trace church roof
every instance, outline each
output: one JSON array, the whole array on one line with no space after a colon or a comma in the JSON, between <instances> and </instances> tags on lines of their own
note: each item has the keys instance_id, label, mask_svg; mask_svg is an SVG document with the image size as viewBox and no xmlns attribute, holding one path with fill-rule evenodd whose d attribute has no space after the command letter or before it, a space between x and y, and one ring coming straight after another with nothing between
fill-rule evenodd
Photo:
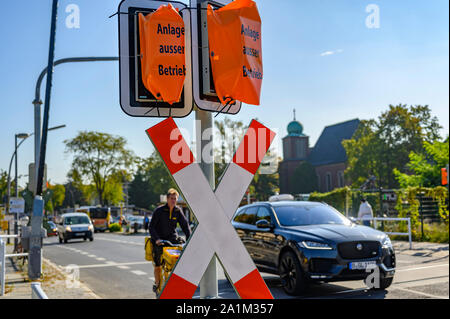
<instances>
[{"instance_id":1,"label":"church roof","mask_svg":"<svg viewBox=\"0 0 450 319\"><path fill-rule=\"evenodd\" d=\"M342 145L342 140L351 139L357 129L360 122L358 118L345 122L325 127L315 146L307 159L313 166L330 165L328 164L342 163L347 161L347 156L344 148Z\"/></svg>"}]
</instances>

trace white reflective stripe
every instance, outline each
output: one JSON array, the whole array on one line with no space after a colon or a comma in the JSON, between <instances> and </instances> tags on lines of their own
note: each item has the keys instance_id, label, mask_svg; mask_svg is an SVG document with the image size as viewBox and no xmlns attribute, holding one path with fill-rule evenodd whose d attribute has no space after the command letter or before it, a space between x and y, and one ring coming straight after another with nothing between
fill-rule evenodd
<instances>
[{"instance_id":1,"label":"white reflective stripe","mask_svg":"<svg viewBox=\"0 0 450 319\"><path fill-rule=\"evenodd\" d=\"M173 176L180 189L196 216L200 224L202 224L203 233L218 256L226 271L233 283L238 281L256 268L246 249L243 245L233 226L231 224L221 205L218 202L209 184L197 163L193 163L175 174Z\"/></svg>"},{"instance_id":2,"label":"white reflective stripe","mask_svg":"<svg viewBox=\"0 0 450 319\"><path fill-rule=\"evenodd\" d=\"M191 237L188 244L185 248L181 257L174 271L174 273L183 278L188 278L192 284L198 285L210 261L214 254L214 251L209 243L207 237L203 234L204 230L202 229L204 224L200 223ZM249 172L232 162L229 165L220 183L215 192L216 199L221 203L228 218L231 219L236 209L239 205L253 177ZM195 264L191 262L195 260Z\"/></svg>"},{"instance_id":3,"label":"white reflective stripe","mask_svg":"<svg viewBox=\"0 0 450 319\"><path fill-rule=\"evenodd\" d=\"M223 208L225 213L230 221L239 206L245 193L248 188L254 177L251 173L239 166L233 162L231 162L228 167L220 183L216 189L215 194L217 199Z\"/></svg>"},{"instance_id":4,"label":"white reflective stripe","mask_svg":"<svg viewBox=\"0 0 450 319\"><path fill-rule=\"evenodd\" d=\"M182 254L174 270L174 273L179 276L197 286L198 286L214 253L213 249L207 237L205 236L202 223L200 223L186 245Z\"/></svg>"}]
</instances>

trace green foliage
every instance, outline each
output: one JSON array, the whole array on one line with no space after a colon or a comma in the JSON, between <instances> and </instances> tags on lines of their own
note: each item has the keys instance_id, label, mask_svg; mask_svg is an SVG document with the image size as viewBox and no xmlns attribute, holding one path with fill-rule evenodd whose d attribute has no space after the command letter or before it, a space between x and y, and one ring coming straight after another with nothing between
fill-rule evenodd
<instances>
[{"instance_id":1,"label":"green foliage","mask_svg":"<svg viewBox=\"0 0 450 319\"><path fill-rule=\"evenodd\" d=\"M155 151L148 159L141 159L133 179L130 185L129 190L130 202L138 207L150 209L152 210L156 208L160 201L160 195L163 195L167 193L168 189L177 187L169 172L157 151Z\"/></svg>"},{"instance_id":2,"label":"green foliage","mask_svg":"<svg viewBox=\"0 0 450 319\"><path fill-rule=\"evenodd\" d=\"M105 133L84 131L79 133L75 138L65 141L66 147L66 152L74 155L72 166L72 171L77 174L80 182L83 178L88 181L88 185L94 185L97 195L102 206L109 202L117 202L121 197L118 185L113 185L123 181L116 177L123 172L128 170L134 165L134 154L126 148L126 141L123 137L115 136ZM83 189L84 195L89 189Z\"/></svg>"},{"instance_id":3,"label":"green foliage","mask_svg":"<svg viewBox=\"0 0 450 319\"><path fill-rule=\"evenodd\" d=\"M448 189L440 186L435 188L411 187L397 191L397 203L395 207L398 213L399 218L411 218L411 227L412 239L416 241L421 241L442 242L440 243L448 242L448 230L449 214L447 201L448 197ZM437 224L428 224L424 223L423 228L424 237L422 239L422 226L420 218L420 205L419 196L432 197L438 204L439 214L443 221L443 223ZM398 232L407 232L407 222L400 222L390 229L385 231Z\"/></svg>"},{"instance_id":4,"label":"green foliage","mask_svg":"<svg viewBox=\"0 0 450 319\"><path fill-rule=\"evenodd\" d=\"M121 232L122 230L122 229L121 225L117 223L112 223L114 224L110 224L109 229L110 232Z\"/></svg>"},{"instance_id":5,"label":"green foliage","mask_svg":"<svg viewBox=\"0 0 450 319\"><path fill-rule=\"evenodd\" d=\"M413 152L417 154L425 154L424 142L432 143L440 138L439 134L440 126L436 117L432 117L430 108L426 106L407 106L402 104L395 106L389 105L389 110L381 114L376 120L363 121L351 140L342 141L348 157L348 165L345 174L353 183L354 188L359 188L367 178L372 175L376 176L378 186L385 188L398 188L399 184L394 173L394 169L404 173L406 165L410 160L409 155Z\"/></svg>"},{"instance_id":6,"label":"green foliage","mask_svg":"<svg viewBox=\"0 0 450 319\"><path fill-rule=\"evenodd\" d=\"M324 202L333 207L345 215L346 208L348 208L349 203L349 199L351 196L351 191L349 187L342 187L344 188L339 188L327 193L322 193L314 192L310 194L309 201Z\"/></svg>"},{"instance_id":7,"label":"green foliage","mask_svg":"<svg viewBox=\"0 0 450 319\"><path fill-rule=\"evenodd\" d=\"M449 140L448 139L444 142L436 141L432 143L425 141L424 144L425 153L423 154L412 152L409 155L409 162L406 167L415 174L401 173L398 169L394 168L394 173L399 183L402 188L410 187L433 187L441 185L441 169L447 165L449 161Z\"/></svg>"}]
</instances>

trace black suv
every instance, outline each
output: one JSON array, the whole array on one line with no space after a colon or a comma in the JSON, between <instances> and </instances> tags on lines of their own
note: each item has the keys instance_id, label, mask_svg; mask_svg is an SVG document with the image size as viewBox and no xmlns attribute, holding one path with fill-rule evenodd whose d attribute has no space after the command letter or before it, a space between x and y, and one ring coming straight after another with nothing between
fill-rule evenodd
<instances>
[{"instance_id":1,"label":"black suv","mask_svg":"<svg viewBox=\"0 0 450 319\"><path fill-rule=\"evenodd\" d=\"M298 295L304 292L308 282L315 281L328 282L335 281L364 280L370 288L379 289L385 289L391 285L395 271L395 253L390 240L386 234L368 227L356 225L332 207L323 203L307 202L284 201L257 203L241 207L233 217L232 223L246 248L259 270L270 273L279 274L285 291L292 295Z\"/></svg>"}]
</instances>

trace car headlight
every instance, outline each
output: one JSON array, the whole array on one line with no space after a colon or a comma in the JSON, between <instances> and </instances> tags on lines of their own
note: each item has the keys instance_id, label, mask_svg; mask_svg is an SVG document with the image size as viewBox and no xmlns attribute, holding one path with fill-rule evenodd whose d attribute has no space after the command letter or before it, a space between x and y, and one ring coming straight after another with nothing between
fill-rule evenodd
<instances>
[{"instance_id":1,"label":"car headlight","mask_svg":"<svg viewBox=\"0 0 450 319\"><path fill-rule=\"evenodd\" d=\"M65 230L68 232L71 232L72 230L70 226L66 226Z\"/></svg>"},{"instance_id":2,"label":"car headlight","mask_svg":"<svg viewBox=\"0 0 450 319\"><path fill-rule=\"evenodd\" d=\"M382 244L382 246L388 248L392 248L392 246L393 248L392 243L389 237L387 235L384 239L383 237Z\"/></svg>"},{"instance_id":3,"label":"car headlight","mask_svg":"<svg viewBox=\"0 0 450 319\"><path fill-rule=\"evenodd\" d=\"M316 242L312 241L303 241L300 243L302 247L309 249L317 249L328 250L332 250L333 248L329 245L325 243Z\"/></svg>"},{"instance_id":4,"label":"car headlight","mask_svg":"<svg viewBox=\"0 0 450 319\"><path fill-rule=\"evenodd\" d=\"M94 227L93 225L89 225L88 228L89 231L93 231Z\"/></svg>"}]
</instances>

